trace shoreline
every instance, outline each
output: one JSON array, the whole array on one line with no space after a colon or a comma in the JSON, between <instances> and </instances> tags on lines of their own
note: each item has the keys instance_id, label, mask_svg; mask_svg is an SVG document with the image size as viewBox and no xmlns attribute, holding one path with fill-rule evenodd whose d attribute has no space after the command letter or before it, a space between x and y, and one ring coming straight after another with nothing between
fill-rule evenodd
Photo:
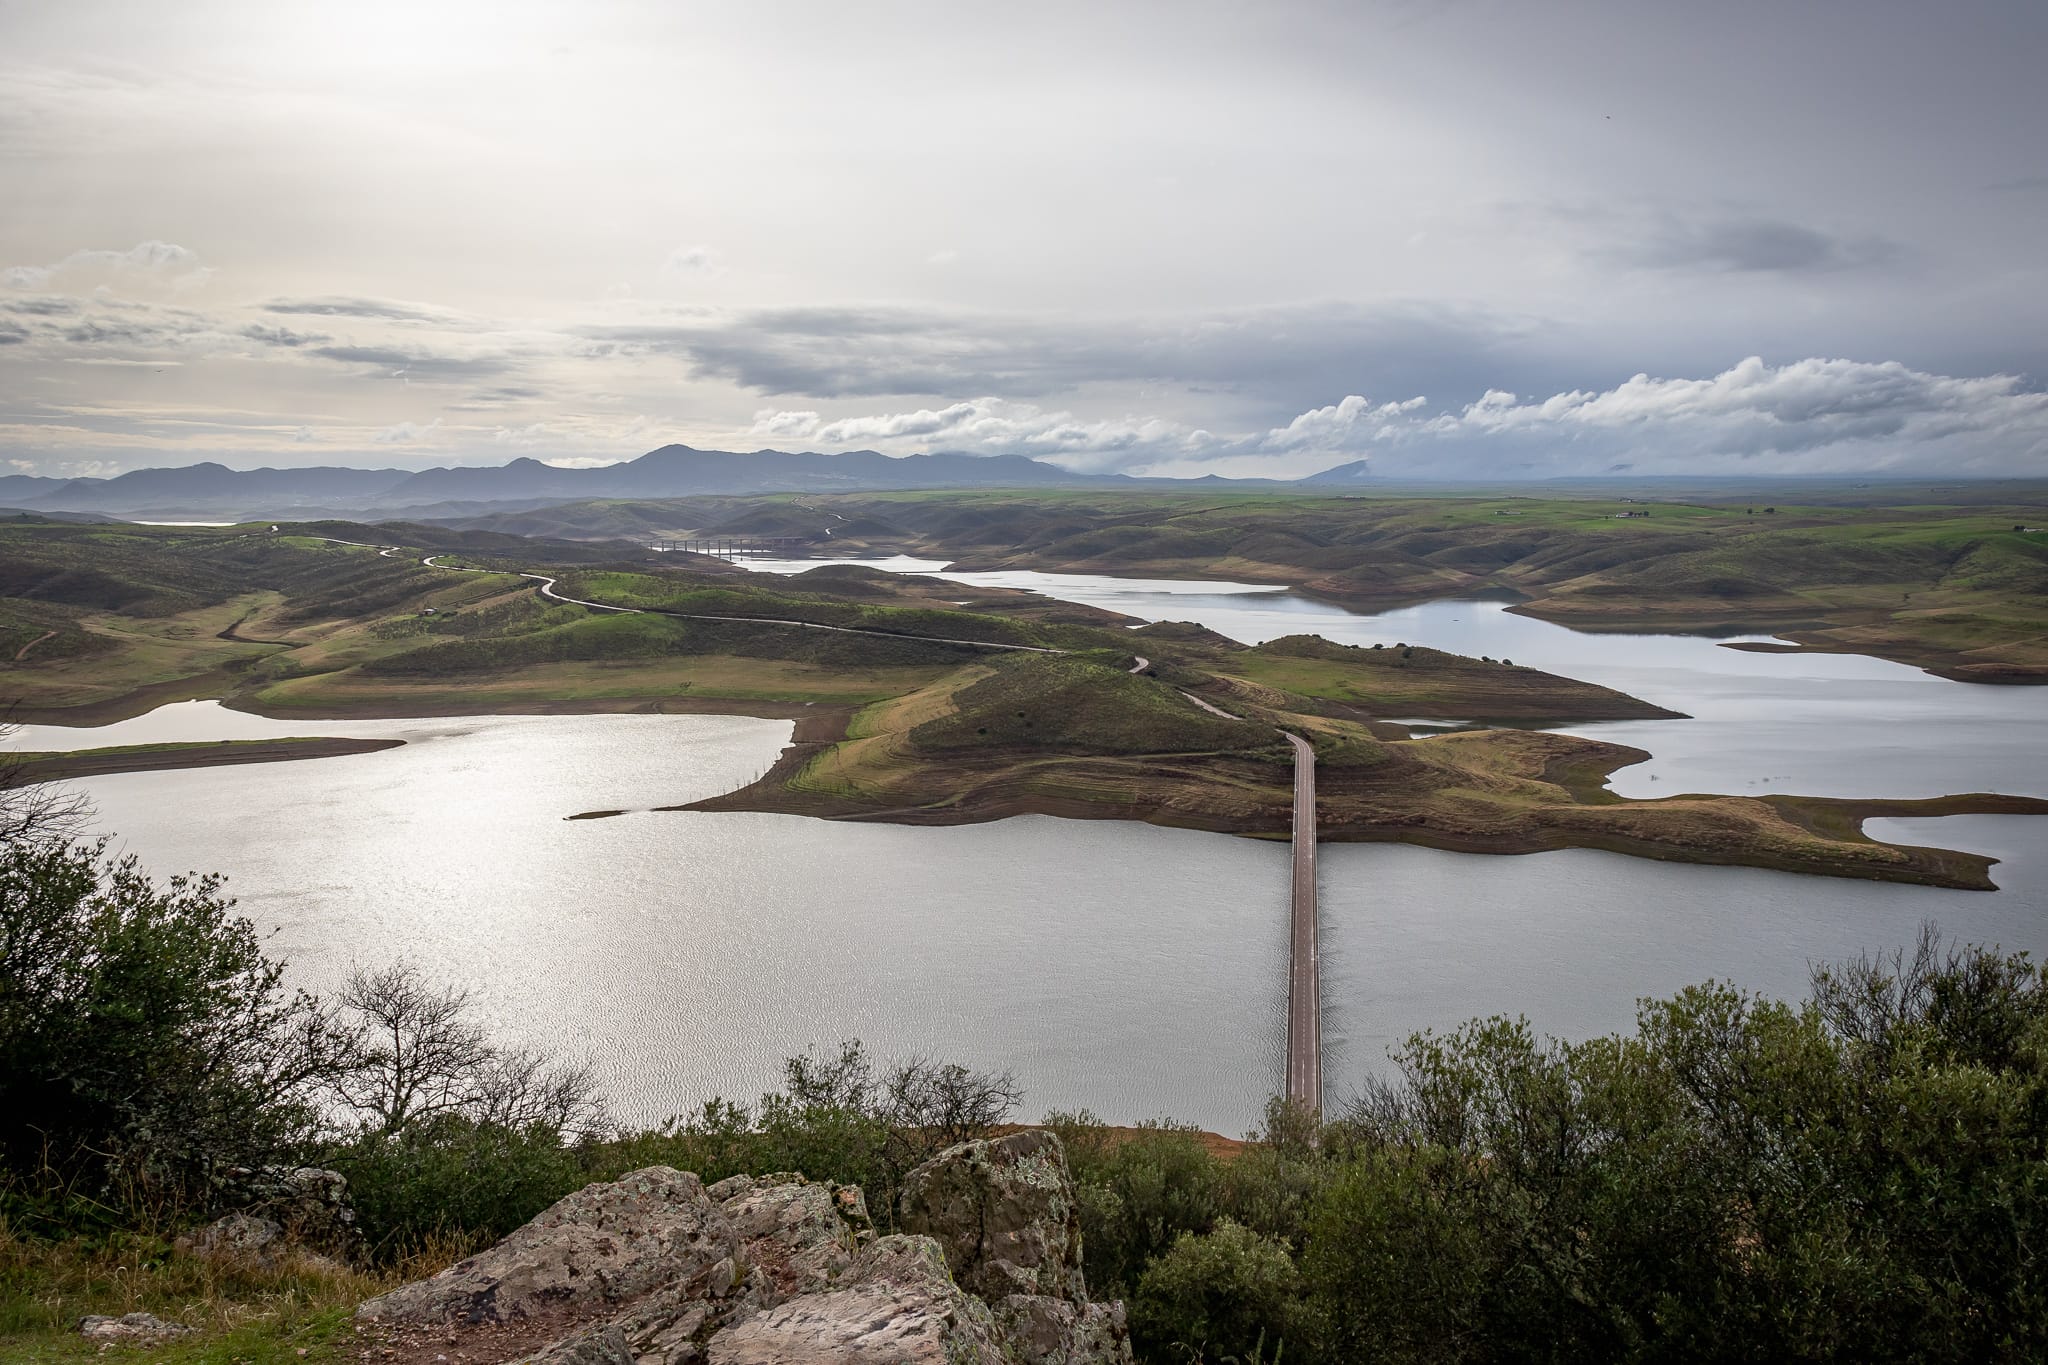
<instances>
[{"instance_id":1,"label":"shoreline","mask_svg":"<svg viewBox=\"0 0 2048 1365\"><path fill-rule=\"evenodd\" d=\"M300 710L222 704L267 718L308 720L431 719L465 716L615 714L728 715L793 722L792 734L764 775L748 785L691 802L651 807L651 812L750 812L912 827L956 827L1030 815L1064 819L1124 820L1276 842L1288 838L1287 821L1229 818L1160 801L1116 805L993 781L944 804L886 807L794 788L788 784L820 753L844 739L858 705L663 697L541 701L424 709L391 699ZM1459 832L1413 825L1347 826L1324 819L1318 838L1329 843L1402 843L1459 853L1507 856L1581 848L1649 859L1985 891L1998 890L1988 871L1999 859L1960 850L1883 843L1862 833L1863 821L1874 818L1984 814L2048 815L2048 799L1991 793L1964 793L1922 798L1746 797L1694 793L1638 802L1603 793L1609 768L1574 772L1564 784L1595 805L1624 804L1648 810L1699 799L1761 801L1799 827L1824 839L1891 849L1906 856L1905 864L1887 866L1789 857L1766 850L1695 847L1537 822L1511 832ZM379 751L403 745L404 740L289 736L274 740L225 741L21 754L26 780L40 782L123 773L290 761ZM625 812L609 809L566 814L568 820L601 819Z\"/></svg>"},{"instance_id":2,"label":"shoreline","mask_svg":"<svg viewBox=\"0 0 2048 1365\"><path fill-rule=\"evenodd\" d=\"M1616 796L1605 785L1609 773L1649 755L1622 749L1608 765L1566 760L1567 771L1550 775L1589 808L1621 805L1655 812L1705 800L1764 803L1797 827L1825 840L1894 850L1907 860L1900 864L1875 865L1843 859L1800 858L1757 847L1737 849L1690 845L1534 821L1512 832L1458 832L1413 825L1348 826L1320 818L1318 840L1327 843L1403 843L1460 853L1508 856L1582 848L1662 861L1911 884L1970 891L1998 891L1988 872L2000 859L1962 850L1885 843L1863 834L1863 821L1873 818L1981 814L2048 815L2048 799L1991 793L1964 793L1925 798L1736 797L1710 793L1637 800ZM762 777L744 787L688 803L650 808L654 812L761 813L916 827L958 827L1029 815L1066 819L1123 820L1277 842L1291 837L1287 820L1255 821L1221 818L1162 801L1112 804L991 780L946 802L912 806L880 806L789 785L815 758L845 736L791 741ZM567 818L602 818L614 812L588 812Z\"/></svg>"},{"instance_id":3,"label":"shoreline","mask_svg":"<svg viewBox=\"0 0 2048 1365\"><path fill-rule=\"evenodd\" d=\"M1822 637L1824 632L1868 628L1890 619L1871 612L1833 620L1816 617L1811 610L1754 615L1672 617L1624 608L1588 620L1572 612L1541 611L1543 599L1513 586L1495 583L1471 585L1450 591L1348 591L1323 585L1306 569L1298 576L1283 576L1258 568L1239 567L1228 570L1227 580L1268 587L1363 614L1375 614L1444 601L1500 601L1510 612L1584 634L1656 634L1706 638L1744 634L1778 635L1796 643L1791 649L1759 651L1859 654L1918 669L1946 680L1977 685L2048 686L2048 666L1971 659L1965 652L1903 643L1884 651ZM999 572L1009 570L1113 576L1137 580L1198 580L1220 571L1197 565L1108 566L1089 561L1063 562L1050 566L1020 562L1020 556L968 557L949 559L941 572ZM928 552L905 550L896 553L937 558Z\"/></svg>"},{"instance_id":4,"label":"shoreline","mask_svg":"<svg viewBox=\"0 0 2048 1365\"><path fill-rule=\"evenodd\" d=\"M405 740L343 737L286 737L275 739L178 742L68 751L26 751L11 755L20 764L14 771L22 782L39 783L120 774L307 760L379 752L404 746Z\"/></svg>"}]
</instances>

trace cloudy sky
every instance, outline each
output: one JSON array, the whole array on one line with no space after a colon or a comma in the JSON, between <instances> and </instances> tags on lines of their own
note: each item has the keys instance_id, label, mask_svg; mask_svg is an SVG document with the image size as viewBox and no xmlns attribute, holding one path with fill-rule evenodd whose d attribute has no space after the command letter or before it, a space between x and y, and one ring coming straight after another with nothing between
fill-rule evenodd
<instances>
[{"instance_id":1,"label":"cloudy sky","mask_svg":"<svg viewBox=\"0 0 2048 1365\"><path fill-rule=\"evenodd\" d=\"M1384 474L1851 473L2048 474L2048 7L2035 0L1717 0L1494 0L1064 4L443 0L233 3L0 0L0 471L71 475L215 459L233 465L608 462L660 445L1038 454L1077 468L1290 476L1362 457Z\"/></svg>"}]
</instances>

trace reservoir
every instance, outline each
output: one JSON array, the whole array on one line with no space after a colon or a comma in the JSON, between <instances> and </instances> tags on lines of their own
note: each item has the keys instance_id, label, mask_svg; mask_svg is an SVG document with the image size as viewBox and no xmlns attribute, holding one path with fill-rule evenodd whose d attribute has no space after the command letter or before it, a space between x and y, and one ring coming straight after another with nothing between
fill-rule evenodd
<instances>
[{"instance_id":1,"label":"reservoir","mask_svg":"<svg viewBox=\"0 0 2048 1365\"><path fill-rule=\"evenodd\" d=\"M620 1118L653 1123L716 1094L745 1100L774 1085L784 1055L860 1036L881 1056L923 1053L1016 1072L1030 1113L1085 1106L1117 1122L1168 1115L1232 1134L1246 1129L1281 1082L1288 854L1285 845L1117 822L1026 818L953 830L846 824L775 815L653 812L750 782L781 750L789 723L728 717L593 716L330 722L271 721L191 702L95 731L31 727L14 742L31 749L300 734L399 736L405 748L315 761L120 775L85 781L101 826L154 871L220 870L300 985L330 990L351 968L404 958L473 991L484 1017L512 1037L595 1063ZM1784 998L1802 993L1809 963L1909 941L1928 919L1955 937L2048 952L2048 822L2036 816L1874 822L1876 836L1993 853L1998 893L1969 893L1656 862L1585 850L1490 858L1394 845L1325 845L1322 862L1326 1088L1334 1108L1405 1034L1490 1013L1525 1014L1539 1030L1575 1037L1629 1027L1636 999L1713 977ZM1008 573L954 576L1034 589L1151 619L1195 620L1247 643L1303 631L1350 643L1411 643L1505 658L1618 688L1696 719L1570 727L1652 751L1613 783L1624 794L1773 790L1829 795L1920 796L1979 789L2048 796L2048 691L1962 685L1868 657L1742 653L1698 637L1584 635L1472 601L1365 616L1272 588ZM575 812L616 808L619 819L568 821Z\"/></svg>"}]
</instances>

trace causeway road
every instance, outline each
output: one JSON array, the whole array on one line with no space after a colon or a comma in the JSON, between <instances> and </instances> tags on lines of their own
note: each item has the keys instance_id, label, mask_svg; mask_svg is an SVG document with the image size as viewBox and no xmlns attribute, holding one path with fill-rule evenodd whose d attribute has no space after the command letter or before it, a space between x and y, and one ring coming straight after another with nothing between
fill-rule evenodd
<instances>
[{"instance_id":1,"label":"causeway road","mask_svg":"<svg viewBox=\"0 0 2048 1365\"><path fill-rule=\"evenodd\" d=\"M1313 747L1298 735L1287 734L1295 753L1295 782L1292 829L1293 851L1286 1084L1287 1100L1320 1113L1322 1107L1319 970L1317 928L1316 848L1317 830Z\"/></svg>"}]
</instances>

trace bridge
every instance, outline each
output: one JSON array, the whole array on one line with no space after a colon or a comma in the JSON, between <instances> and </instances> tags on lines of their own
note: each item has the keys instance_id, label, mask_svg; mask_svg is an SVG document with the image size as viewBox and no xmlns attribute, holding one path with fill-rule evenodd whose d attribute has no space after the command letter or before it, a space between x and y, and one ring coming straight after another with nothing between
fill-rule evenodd
<instances>
[{"instance_id":1,"label":"bridge","mask_svg":"<svg viewBox=\"0 0 2048 1365\"><path fill-rule=\"evenodd\" d=\"M800 557L812 547L814 540L804 537L711 537L662 538L648 542L648 549L664 552L686 552L730 559L750 557L783 558Z\"/></svg>"},{"instance_id":2,"label":"bridge","mask_svg":"<svg viewBox=\"0 0 2048 1365\"><path fill-rule=\"evenodd\" d=\"M1290 733L1286 734L1295 753L1295 786L1292 829L1293 846L1286 1074L1286 1097L1290 1102L1319 1113L1322 1107L1319 957L1317 923L1316 850L1318 827L1315 804L1314 749L1305 739Z\"/></svg>"}]
</instances>

